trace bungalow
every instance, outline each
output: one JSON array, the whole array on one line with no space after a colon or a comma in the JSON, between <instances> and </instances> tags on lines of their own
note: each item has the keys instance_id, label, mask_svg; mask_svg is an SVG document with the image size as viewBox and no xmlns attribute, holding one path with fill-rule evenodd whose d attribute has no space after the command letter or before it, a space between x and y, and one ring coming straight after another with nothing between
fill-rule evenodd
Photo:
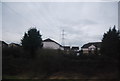
<instances>
[{"instance_id":1,"label":"bungalow","mask_svg":"<svg viewBox=\"0 0 120 81\"><path fill-rule=\"evenodd\" d=\"M55 41L49 38L44 40L43 41L43 48L52 49L58 49L62 50L65 49L61 46L63 45L61 45Z\"/></svg>"},{"instance_id":2,"label":"bungalow","mask_svg":"<svg viewBox=\"0 0 120 81\"><path fill-rule=\"evenodd\" d=\"M79 47L75 46L74 45L71 49L72 53L78 56L79 54Z\"/></svg>"},{"instance_id":3,"label":"bungalow","mask_svg":"<svg viewBox=\"0 0 120 81\"><path fill-rule=\"evenodd\" d=\"M76 47L74 46L70 49L73 51L79 51L79 47Z\"/></svg>"},{"instance_id":4,"label":"bungalow","mask_svg":"<svg viewBox=\"0 0 120 81\"><path fill-rule=\"evenodd\" d=\"M70 50L71 50L70 46L64 46L64 51L66 54L70 54Z\"/></svg>"},{"instance_id":5,"label":"bungalow","mask_svg":"<svg viewBox=\"0 0 120 81\"><path fill-rule=\"evenodd\" d=\"M85 54L99 54L100 53L99 50L100 52L101 42L89 42L91 43L84 44L81 48L81 49L84 55Z\"/></svg>"},{"instance_id":6,"label":"bungalow","mask_svg":"<svg viewBox=\"0 0 120 81\"><path fill-rule=\"evenodd\" d=\"M66 51L70 51L70 46L64 46L64 50Z\"/></svg>"}]
</instances>

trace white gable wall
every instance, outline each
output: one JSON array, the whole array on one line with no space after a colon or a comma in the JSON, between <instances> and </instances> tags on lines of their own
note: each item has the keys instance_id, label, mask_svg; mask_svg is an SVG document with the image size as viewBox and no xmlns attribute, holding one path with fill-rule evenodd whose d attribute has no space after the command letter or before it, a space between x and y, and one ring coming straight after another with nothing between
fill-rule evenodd
<instances>
[{"instance_id":1,"label":"white gable wall","mask_svg":"<svg viewBox=\"0 0 120 81\"><path fill-rule=\"evenodd\" d=\"M43 42L43 48L52 49L61 49L62 50L63 49L60 45L55 43L56 42Z\"/></svg>"},{"instance_id":2,"label":"white gable wall","mask_svg":"<svg viewBox=\"0 0 120 81\"><path fill-rule=\"evenodd\" d=\"M92 45L87 48L91 49L93 49L97 48L93 45Z\"/></svg>"}]
</instances>

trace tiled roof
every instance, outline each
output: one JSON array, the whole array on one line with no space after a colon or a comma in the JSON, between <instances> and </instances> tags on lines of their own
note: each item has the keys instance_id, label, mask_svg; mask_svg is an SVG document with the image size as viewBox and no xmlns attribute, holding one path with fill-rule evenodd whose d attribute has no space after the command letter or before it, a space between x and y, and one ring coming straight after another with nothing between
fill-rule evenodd
<instances>
[{"instance_id":1,"label":"tiled roof","mask_svg":"<svg viewBox=\"0 0 120 81\"><path fill-rule=\"evenodd\" d=\"M70 46L63 46L65 50L66 49L70 49Z\"/></svg>"},{"instance_id":2,"label":"tiled roof","mask_svg":"<svg viewBox=\"0 0 120 81\"><path fill-rule=\"evenodd\" d=\"M72 49L79 49L79 47L72 47Z\"/></svg>"},{"instance_id":3,"label":"tiled roof","mask_svg":"<svg viewBox=\"0 0 120 81\"><path fill-rule=\"evenodd\" d=\"M101 46L101 42L91 42L86 44L85 44L80 48L87 48L92 45L96 46L100 48Z\"/></svg>"}]
</instances>

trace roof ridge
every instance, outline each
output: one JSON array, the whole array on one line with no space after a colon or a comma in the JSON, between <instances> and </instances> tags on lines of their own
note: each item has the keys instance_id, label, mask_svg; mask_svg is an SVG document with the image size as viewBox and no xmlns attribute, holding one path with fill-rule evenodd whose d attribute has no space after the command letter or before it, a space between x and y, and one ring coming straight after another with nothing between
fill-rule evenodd
<instances>
[{"instance_id":1,"label":"roof ridge","mask_svg":"<svg viewBox=\"0 0 120 81\"><path fill-rule=\"evenodd\" d=\"M102 43L100 42L88 42L91 43Z\"/></svg>"},{"instance_id":2,"label":"roof ridge","mask_svg":"<svg viewBox=\"0 0 120 81\"><path fill-rule=\"evenodd\" d=\"M99 46L100 46L101 42L90 42L85 44L80 48L86 48L90 46L90 45Z\"/></svg>"}]
</instances>

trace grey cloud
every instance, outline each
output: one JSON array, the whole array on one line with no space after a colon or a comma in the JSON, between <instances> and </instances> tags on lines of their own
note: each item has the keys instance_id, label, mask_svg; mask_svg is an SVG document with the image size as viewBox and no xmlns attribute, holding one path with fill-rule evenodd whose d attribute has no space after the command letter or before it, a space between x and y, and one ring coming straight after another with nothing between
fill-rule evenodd
<instances>
[{"instance_id":1,"label":"grey cloud","mask_svg":"<svg viewBox=\"0 0 120 81\"><path fill-rule=\"evenodd\" d=\"M80 45L80 46L90 41L100 41L103 34L103 33L109 29L109 27L117 24L117 7L116 2L106 3L94 2L90 2L68 3L56 3L52 2L42 3L43 2L38 3L34 3L30 2L26 3L21 3L17 2L19 3L5 3L2 8L3 10L3 16L2 14L3 20L2 18L3 24L3 36L4 34L3 40L11 42L13 41L16 42L20 42L20 40L24 33L25 32L31 27L35 27L40 30L40 31L42 35L43 39L48 38L48 37L53 39L60 43L61 41L61 35L63 28L65 31L65 38L66 44L76 45ZM11 35L11 39L10 37Z\"/></svg>"}]
</instances>

